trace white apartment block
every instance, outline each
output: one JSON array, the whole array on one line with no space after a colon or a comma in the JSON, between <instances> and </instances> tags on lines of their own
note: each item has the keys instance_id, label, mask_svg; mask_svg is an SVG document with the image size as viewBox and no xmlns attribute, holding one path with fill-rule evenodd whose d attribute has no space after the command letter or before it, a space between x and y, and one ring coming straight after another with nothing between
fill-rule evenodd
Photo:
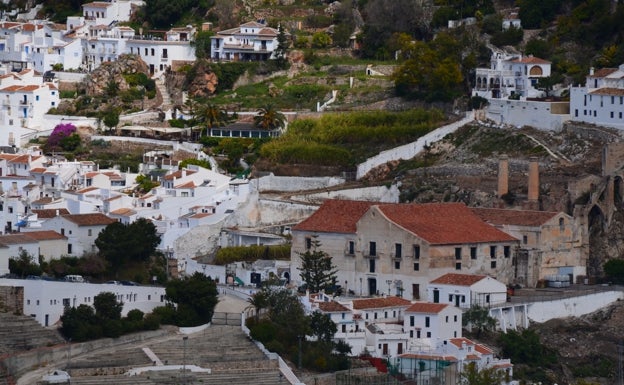
<instances>
[{"instance_id":1,"label":"white apartment block","mask_svg":"<svg viewBox=\"0 0 624 385\"><path fill-rule=\"evenodd\" d=\"M83 11L83 17L92 24L99 25L109 25L114 22L129 21L132 14L133 5L139 5L143 3L142 1L122 0L112 0L110 1L98 1L87 3L82 5Z\"/></svg>"},{"instance_id":2,"label":"white apartment block","mask_svg":"<svg viewBox=\"0 0 624 385\"><path fill-rule=\"evenodd\" d=\"M616 68L604 68L596 70L591 69L584 86L571 87L570 92L570 104L571 120L579 122L589 123L619 129L624 129L624 64Z\"/></svg>"},{"instance_id":3,"label":"white apartment block","mask_svg":"<svg viewBox=\"0 0 624 385\"><path fill-rule=\"evenodd\" d=\"M54 83L44 82L42 77L38 75L31 69L27 69L20 72L0 76L0 146L19 146L24 143L32 136L42 130L47 129L44 116L52 108L58 106L60 99L59 91Z\"/></svg>"},{"instance_id":4,"label":"white apartment block","mask_svg":"<svg viewBox=\"0 0 624 385\"><path fill-rule=\"evenodd\" d=\"M159 39L149 36L136 36L126 42L126 53L139 55L148 65L150 76L162 72L172 65L173 61L195 61L195 48L191 45L191 41L195 35L196 30L193 26L189 26L182 28L173 28L165 34L165 40Z\"/></svg>"},{"instance_id":5,"label":"white apartment block","mask_svg":"<svg viewBox=\"0 0 624 385\"><path fill-rule=\"evenodd\" d=\"M211 37L211 58L216 61L220 60L231 61L262 61L274 58L274 52L278 44L277 40L278 30L274 28L268 27L264 23L256 22L248 22L235 28L222 31Z\"/></svg>"}]
</instances>

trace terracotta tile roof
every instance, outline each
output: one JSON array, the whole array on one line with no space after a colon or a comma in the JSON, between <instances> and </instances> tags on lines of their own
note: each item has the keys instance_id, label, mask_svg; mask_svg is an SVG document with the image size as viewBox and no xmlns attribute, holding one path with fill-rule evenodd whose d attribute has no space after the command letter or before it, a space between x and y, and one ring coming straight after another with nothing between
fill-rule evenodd
<instances>
[{"instance_id":1,"label":"terracotta tile roof","mask_svg":"<svg viewBox=\"0 0 624 385\"><path fill-rule=\"evenodd\" d=\"M57 215L57 211L59 216L63 216L68 215L71 213L65 208L61 208L59 209L36 209L30 210L34 213L36 213L39 219L46 219L53 218Z\"/></svg>"},{"instance_id":2,"label":"terracotta tile roof","mask_svg":"<svg viewBox=\"0 0 624 385\"><path fill-rule=\"evenodd\" d=\"M594 95L618 96L624 96L624 89L618 88L614 88L606 87L604 88L600 88L593 91L589 92L589 94Z\"/></svg>"},{"instance_id":3,"label":"terracotta tile roof","mask_svg":"<svg viewBox=\"0 0 624 385\"><path fill-rule=\"evenodd\" d=\"M121 209L114 210L109 213L112 215L114 215L127 216L136 214L136 211L132 209L128 208L119 208Z\"/></svg>"},{"instance_id":4,"label":"terracotta tile roof","mask_svg":"<svg viewBox=\"0 0 624 385\"><path fill-rule=\"evenodd\" d=\"M10 160L9 159L9 163L13 163L28 164L30 160L34 161L42 157L40 156L30 156L26 154L24 154L16 157Z\"/></svg>"},{"instance_id":5,"label":"terracotta tile roof","mask_svg":"<svg viewBox=\"0 0 624 385\"><path fill-rule=\"evenodd\" d=\"M33 173L44 173L46 170L47 169L42 167L39 167L35 168L31 168L30 172Z\"/></svg>"},{"instance_id":6,"label":"terracotta tile roof","mask_svg":"<svg viewBox=\"0 0 624 385\"><path fill-rule=\"evenodd\" d=\"M80 226L105 226L115 222L115 220L103 214L99 213L90 213L86 214L74 214L64 215L63 218Z\"/></svg>"},{"instance_id":7,"label":"terracotta tile roof","mask_svg":"<svg viewBox=\"0 0 624 385\"><path fill-rule=\"evenodd\" d=\"M593 75L589 75L589 77L598 78L605 77L619 70L617 69L619 68L603 68L595 70Z\"/></svg>"},{"instance_id":8,"label":"terracotta tile roof","mask_svg":"<svg viewBox=\"0 0 624 385\"><path fill-rule=\"evenodd\" d=\"M411 301L398 297L392 296L390 297L369 298L365 299L357 299L353 300L353 308L358 310L373 309L378 309L390 307L408 307L411 303Z\"/></svg>"},{"instance_id":9,"label":"terracotta tile roof","mask_svg":"<svg viewBox=\"0 0 624 385\"><path fill-rule=\"evenodd\" d=\"M438 314L443 310L450 305L445 304L425 302L416 302L407 308L404 312L417 313Z\"/></svg>"},{"instance_id":10,"label":"terracotta tile roof","mask_svg":"<svg viewBox=\"0 0 624 385\"><path fill-rule=\"evenodd\" d=\"M468 339L463 337L458 337L460 338L453 338L449 339L449 342L457 347L461 348L462 346L462 344L466 344L468 346L472 346L476 344L472 341Z\"/></svg>"},{"instance_id":11,"label":"terracotta tile roof","mask_svg":"<svg viewBox=\"0 0 624 385\"><path fill-rule=\"evenodd\" d=\"M503 242L517 241L517 239L484 222L467 207L461 203L431 203L427 204L385 204L379 206L379 210L391 221L409 231L433 245L470 243Z\"/></svg>"},{"instance_id":12,"label":"terracotta tile roof","mask_svg":"<svg viewBox=\"0 0 624 385\"><path fill-rule=\"evenodd\" d=\"M67 237L55 231L51 230L43 230L41 231L34 231L23 233L34 239L39 241L44 240L50 240L67 239Z\"/></svg>"},{"instance_id":13,"label":"terracotta tile roof","mask_svg":"<svg viewBox=\"0 0 624 385\"><path fill-rule=\"evenodd\" d=\"M0 245L24 244L28 244L37 243L37 240L26 235L28 233L19 233L15 234L0 235Z\"/></svg>"},{"instance_id":14,"label":"terracotta tile roof","mask_svg":"<svg viewBox=\"0 0 624 385\"><path fill-rule=\"evenodd\" d=\"M533 227L540 226L544 224L558 214L558 212L539 211L527 210L497 209L489 208L471 208L472 211L483 220L494 225L508 225L529 226Z\"/></svg>"},{"instance_id":15,"label":"terracotta tile roof","mask_svg":"<svg viewBox=\"0 0 624 385\"><path fill-rule=\"evenodd\" d=\"M475 350L481 354L486 354L490 355L493 354L493 350L484 345L480 344L476 344L475 346Z\"/></svg>"},{"instance_id":16,"label":"terracotta tile roof","mask_svg":"<svg viewBox=\"0 0 624 385\"><path fill-rule=\"evenodd\" d=\"M191 181L178 185L174 186L174 188L195 188L196 186L194 182L192 181Z\"/></svg>"},{"instance_id":17,"label":"terracotta tile roof","mask_svg":"<svg viewBox=\"0 0 624 385\"><path fill-rule=\"evenodd\" d=\"M11 85L13 86L9 86L2 89L1 91L8 92L13 92L18 90L23 86L17 85Z\"/></svg>"},{"instance_id":18,"label":"terracotta tile roof","mask_svg":"<svg viewBox=\"0 0 624 385\"><path fill-rule=\"evenodd\" d=\"M204 218L213 215L210 213L194 213L196 214L192 214L189 218L193 218L198 219Z\"/></svg>"},{"instance_id":19,"label":"terracotta tile roof","mask_svg":"<svg viewBox=\"0 0 624 385\"><path fill-rule=\"evenodd\" d=\"M39 199L32 202L31 203L35 205L39 204L43 204L50 203L54 200L53 199L52 197L43 197Z\"/></svg>"},{"instance_id":20,"label":"terracotta tile roof","mask_svg":"<svg viewBox=\"0 0 624 385\"><path fill-rule=\"evenodd\" d=\"M530 64L548 64L552 63L548 61L543 59L532 56L524 56L526 57L522 57L522 59L517 59L512 62Z\"/></svg>"},{"instance_id":21,"label":"terracotta tile roof","mask_svg":"<svg viewBox=\"0 0 624 385\"><path fill-rule=\"evenodd\" d=\"M265 24L260 23L253 21L252 22L248 22L241 25L239 26L242 28L262 28L266 26Z\"/></svg>"},{"instance_id":22,"label":"terracotta tile roof","mask_svg":"<svg viewBox=\"0 0 624 385\"><path fill-rule=\"evenodd\" d=\"M465 274L453 273L447 273L431 281L430 283L439 284L443 284L461 286L471 286L476 283L487 277L488 276L482 275Z\"/></svg>"},{"instance_id":23,"label":"terracotta tile roof","mask_svg":"<svg viewBox=\"0 0 624 385\"><path fill-rule=\"evenodd\" d=\"M335 301L332 301L328 302L319 302L318 305L320 310L327 313L334 312L350 312L351 310L345 306Z\"/></svg>"},{"instance_id":24,"label":"terracotta tile roof","mask_svg":"<svg viewBox=\"0 0 624 385\"><path fill-rule=\"evenodd\" d=\"M356 233L356 223L362 216L376 202L343 200L326 200L314 214L294 227L293 230L300 231L339 233Z\"/></svg>"},{"instance_id":25,"label":"terracotta tile roof","mask_svg":"<svg viewBox=\"0 0 624 385\"><path fill-rule=\"evenodd\" d=\"M469 354L467 355L466 356L466 360L472 361L476 361L480 359L480 357L478 355L474 354Z\"/></svg>"},{"instance_id":26,"label":"terracotta tile roof","mask_svg":"<svg viewBox=\"0 0 624 385\"><path fill-rule=\"evenodd\" d=\"M18 91L25 92L30 92L38 89L41 87L38 85L26 85L28 86L24 86Z\"/></svg>"},{"instance_id":27,"label":"terracotta tile roof","mask_svg":"<svg viewBox=\"0 0 624 385\"><path fill-rule=\"evenodd\" d=\"M162 179L167 180L172 180L175 178L177 179L182 178L182 174L183 172L182 170L178 170L174 172L163 177L165 178ZM193 174L197 172L193 170L192 170L186 170L186 176L192 175Z\"/></svg>"},{"instance_id":28,"label":"terracotta tile roof","mask_svg":"<svg viewBox=\"0 0 624 385\"><path fill-rule=\"evenodd\" d=\"M90 186L76 191L76 194L85 194L92 191L96 190L100 190L99 189L98 187Z\"/></svg>"},{"instance_id":29,"label":"terracotta tile roof","mask_svg":"<svg viewBox=\"0 0 624 385\"><path fill-rule=\"evenodd\" d=\"M402 358L430 360L443 361L456 362L457 358L453 356L447 355L439 355L423 354L419 354L405 353L407 354L402 354L398 356Z\"/></svg>"}]
</instances>

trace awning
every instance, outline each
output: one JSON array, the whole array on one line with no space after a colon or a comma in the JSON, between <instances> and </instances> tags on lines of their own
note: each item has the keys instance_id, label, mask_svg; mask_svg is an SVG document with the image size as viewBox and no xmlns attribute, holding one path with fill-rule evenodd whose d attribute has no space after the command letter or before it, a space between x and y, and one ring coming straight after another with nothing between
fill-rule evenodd
<instances>
[{"instance_id":1,"label":"awning","mask_svg":"<svg viewBox=\"0 0 624 385\"><path fill-rule=\"evenodd\" d=\"M244 283L240 278L236 277L234 279L237 284L241 286L244 286Z\"/></svg>"}]
</instances>

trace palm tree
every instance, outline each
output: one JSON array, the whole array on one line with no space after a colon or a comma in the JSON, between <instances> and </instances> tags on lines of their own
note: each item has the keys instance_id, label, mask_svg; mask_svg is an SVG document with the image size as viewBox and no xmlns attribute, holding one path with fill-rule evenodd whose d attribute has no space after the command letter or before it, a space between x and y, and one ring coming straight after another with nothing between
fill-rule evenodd
<instances>
[{"instance_id":1,"label":"palm tree","mask_svg":"<svg viewBox=\"0 0 624 385\"><path fill-rule=\"evenodd\" d=\"M276 110L272 104L267 104L267 105L257 110L257 114L254 118L254 125L259 128L266 130L270 130L281 129L285 127L286 122L286 118L283 114Z\"/></svg>"},{"instance_id":2,"label":"palm tree","mask_svg":"<svg viewBox=\"0 0 624 385\"><path fill-rule=\"evenodd\" d=\"M256 323L259 321L260 311L265 308L269 307L269 293L264 289L257 292L248 298L248 302L255 308L255 317Z\"/></svg>"},{"instance_id":3,"label":"palm tree","mask_svg":"<svg viewBox=\"0 0 624 385\"><path fill-rule=\"evenodd\" d=\"M203 122L203 127L211 128L220 126L224 124L228 119L227 112L219 107L218 105L212 103L208 103L200 110L199 115L199 120ZM200 131L200 138L203 132L203 128L201 133Z\"/></svg>"}]
</instances>

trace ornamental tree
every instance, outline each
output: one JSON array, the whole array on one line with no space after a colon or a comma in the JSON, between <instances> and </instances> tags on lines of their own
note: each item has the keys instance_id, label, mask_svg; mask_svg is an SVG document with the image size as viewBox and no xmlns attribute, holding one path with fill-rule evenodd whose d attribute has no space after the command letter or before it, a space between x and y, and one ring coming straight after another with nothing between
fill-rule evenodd
<instances>
[{"instance_id":1,"label":"ornamental tree","mask_svg":"<svg viewBox=\"0 0 624 385\"><path fill-rule=\"evenodd\" d=\"M46 148L48 151L61 149L66 150L65 146L71 144L74 148L77 147L75 137L79 138L78 139L78 144L80 141L76 126L71 123L59 123L53 130L48 139L46 144Z\"/></svg>"}]
</instances>

